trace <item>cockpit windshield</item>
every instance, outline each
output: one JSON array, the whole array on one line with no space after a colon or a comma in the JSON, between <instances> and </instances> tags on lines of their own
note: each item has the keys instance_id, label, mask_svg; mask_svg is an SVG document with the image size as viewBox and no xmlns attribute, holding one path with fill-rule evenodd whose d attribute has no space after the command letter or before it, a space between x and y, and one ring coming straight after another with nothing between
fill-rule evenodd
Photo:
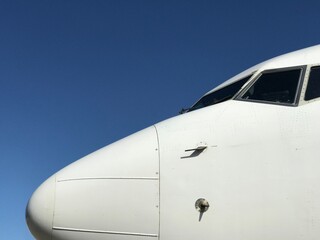
<instances>
[{"instance_id":1,"label":"cockpit windshield","mask_svg":"<svg viewBox=\"0 0 320 240\"><path fill-rule=\"evenodd\" d=\"M196 110L202 108L219 103L223 102L230 99L234 97L234 96L242 87L251 77L253 75L250 75L229 85L211 93L206 95L203 97L189 109L186 111L188 112Z\"/></svg>"}]
</instances>

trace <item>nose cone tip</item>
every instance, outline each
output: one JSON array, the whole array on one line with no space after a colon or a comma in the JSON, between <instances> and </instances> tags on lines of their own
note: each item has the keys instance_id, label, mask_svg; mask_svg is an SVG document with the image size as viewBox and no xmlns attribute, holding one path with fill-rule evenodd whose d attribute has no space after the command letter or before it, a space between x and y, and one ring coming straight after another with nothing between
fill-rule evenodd
<instances>
[{"instance_id":1,"label":"nose cone tip","mask_svg":"<svg viewBox=\"0 0 320 240\"><path fill-rule=\"evenodd\" d=\"M55 176L52 176L41 185L39 187L33 194L30 199L26 208L26 221L30 231L37 240L44 240L51 239L54 209L55 187Z\"/></svg>"}]
</instances>

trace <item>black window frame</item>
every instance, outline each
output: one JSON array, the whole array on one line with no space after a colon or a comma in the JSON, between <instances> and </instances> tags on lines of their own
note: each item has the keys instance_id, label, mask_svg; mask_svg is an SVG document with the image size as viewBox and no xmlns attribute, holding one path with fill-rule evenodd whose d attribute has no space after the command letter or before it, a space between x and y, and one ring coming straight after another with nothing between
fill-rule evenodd
<instances>
[{"instance_id":1,"label":"black window frame","mask_svg":"<svg viewBox=\"0 0 320 240\"><path fill-rule=\"evenodd\" d=\"M304 90L303 101L307 103L310 102L316 101L320 99L320 96L315 97L308 99L306 99L307 94L310 82L310 80L313 68L314 69L320 69L320 65L310 65L308 70L308 74L304 88L305 88Z\"/></svg>"},{"instance_id":2,"label":"black window frame","mask_svg":"<svg viewBox=\"0 0 320 240\"><path fill-rule=\"evenodd\" d=\"M252 72L251 74L246 75L246 76L239 79L217 90L211 92L206 95L202 96L199 100L188 109L187 108L186 112L190 112L194 111L211 106L224 102L228 100L233 100L241 91L251 80L255 73L256 72ZM234 93L231 97L225 100L219 101L217 103L209 104L209 105L197 108L194 108L197 104L199 102L204 98L212 94L228 87L246 79L247 77L247 79L242 85L239 89L239 90Z\"/></svg>"},{"instance_id":3,"label":"black window frame","mask_svg":"<svg viewBox=\"0 0 320 240\"><path fill-rule=\"evenodd\" d=\"M307 66L305 65L301 65L303 66L286 67L284 68L268 69L261 72L257 75L249 83L234 99L235 100L249 102L266 104L273 105L288 106L295 107L299 105L299 102L300 98L305 75ZM251 99L246 99L242 98L245 93L251 88L263 74L271 73L282 72L293 70L297 70L300 69L300 74L297 88L294 101L292 103L276 102L259 100Z\"/></svg>"}]
</instances>

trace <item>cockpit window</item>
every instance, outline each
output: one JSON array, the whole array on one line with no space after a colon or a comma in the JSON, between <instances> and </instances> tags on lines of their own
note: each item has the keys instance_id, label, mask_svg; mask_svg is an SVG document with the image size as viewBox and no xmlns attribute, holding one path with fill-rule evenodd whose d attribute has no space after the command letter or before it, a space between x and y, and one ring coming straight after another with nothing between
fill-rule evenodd
<instances>
[{"instance_id":1,"label":"cockpit window","mask_svg":"<svg viewBox=\"0 0 320 240\"><path fill-rule=\"evenodd\" d=\"M188 112L195 110L212 105L231 99L242 87L251 77L253 75L250 75L225 87L211 93L203 97L188 110Z\"/></svg>"},{"instance_id":2,"label":"cockpit window","mask_svg":"<svg viewBox=\"0 0 320 240\"><path fill-rule=\"evenodd\" d=\"M261 75L246 92L242 95L241 99L247 99L255 101L264 102L268 102L286 104L293 104L295 101L297 93L300 78L302 70L300 67L299 69L283 70L275 72L266 72Z\"/></svg>"},{"instance_id":3,"label":"cockpit window","mask_svg":"<svg viewBox=\"0 0 320 240\"><path fill-rule=\"evenodd\" d=\"M306 101L314 99L320 97L320 66L311 68L311 70L310 74L306 91L305 95L305 99Z\"/></svg>"}]
</instances>

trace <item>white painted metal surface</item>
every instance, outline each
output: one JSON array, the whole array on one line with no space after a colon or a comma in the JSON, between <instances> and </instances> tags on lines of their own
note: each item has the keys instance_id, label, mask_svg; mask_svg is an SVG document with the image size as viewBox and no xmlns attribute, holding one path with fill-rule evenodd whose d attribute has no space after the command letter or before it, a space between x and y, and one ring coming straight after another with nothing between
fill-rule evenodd
<instances>
[{"instance_id":1,"label":"white painted metal surface","mask_svg":"<svg viewBox=\"0 0 320 240\"><path fill-rule=\"evenodd\" d=\"M59 171L50 179L55 179L55 187L45 197L42 190L48 184L44 183L40 188L41 192L40 200L44 202L47 197L54 205L54 214L43 216L42 211L42 205L33 206L39 202L32 199L39 199L38 189L29 202L32 207L27 210L29 217L35 212L45 220L46 225L36 225L33 218L28 221L29 226L37 226L29 228L38 239L51 239L46 236L53 235L52 240L69 239L138 239L143 239L147 238L158 239L159 225L159 156L157 136L154 127L150 127L91 154ZM37 235L37 231L42 231L44 227L46 235Z\"/></svg>"},{"instance_id":2,"label":"white painted metal surface","mask_svg":"<svg viewBox=\"0 0 320 240\"><path fill-rule=\"evenodd\" d=\"M311 65L320 64L320 46L315 46L266 61L240 74L219 86L214 91L254 72L257 77L262 71L287 67L304 66L307 70L303 82L299 104L290 106L246 101L230 100L181 115L162 122L97 151L61 170L39 187L30 200L27 209L27 220L29 228L38 240L50 239L57 240L135 240L139 239L182 240L206 239L269 240L315 240L320 238L320 191L318 185L320 181L319 140L320 98L305 102L303 97ZM200 213L195 208L195 202L202 197L211 205L206 212Z\"/></svg>"},{"instance_id":3,"label":"white painted metal surface","mask_svg":"<svg viewBox=\"0 0 320 240\"><path fill-rule=\"evenodd\" d=\"M320 106L319 102L301 107L287 107L264 104L235 101L229 101L216 106L211 110L205 109L192 112L188 118L178 118L156 125L159 135L159 140L161 147L161 207L160 236L164 239L279 239L320 239L320 192L317 187L320 180L320 150L318 146L320 133L318 122L314 119L320 119ZM185 148L194 145L199 141L204 141L208 143L208 148L197 157L186 158ZM201 196L209 201L210 207L199 223L199 213L193 210L193 204Z\"/></svg>"}]
</instances>

